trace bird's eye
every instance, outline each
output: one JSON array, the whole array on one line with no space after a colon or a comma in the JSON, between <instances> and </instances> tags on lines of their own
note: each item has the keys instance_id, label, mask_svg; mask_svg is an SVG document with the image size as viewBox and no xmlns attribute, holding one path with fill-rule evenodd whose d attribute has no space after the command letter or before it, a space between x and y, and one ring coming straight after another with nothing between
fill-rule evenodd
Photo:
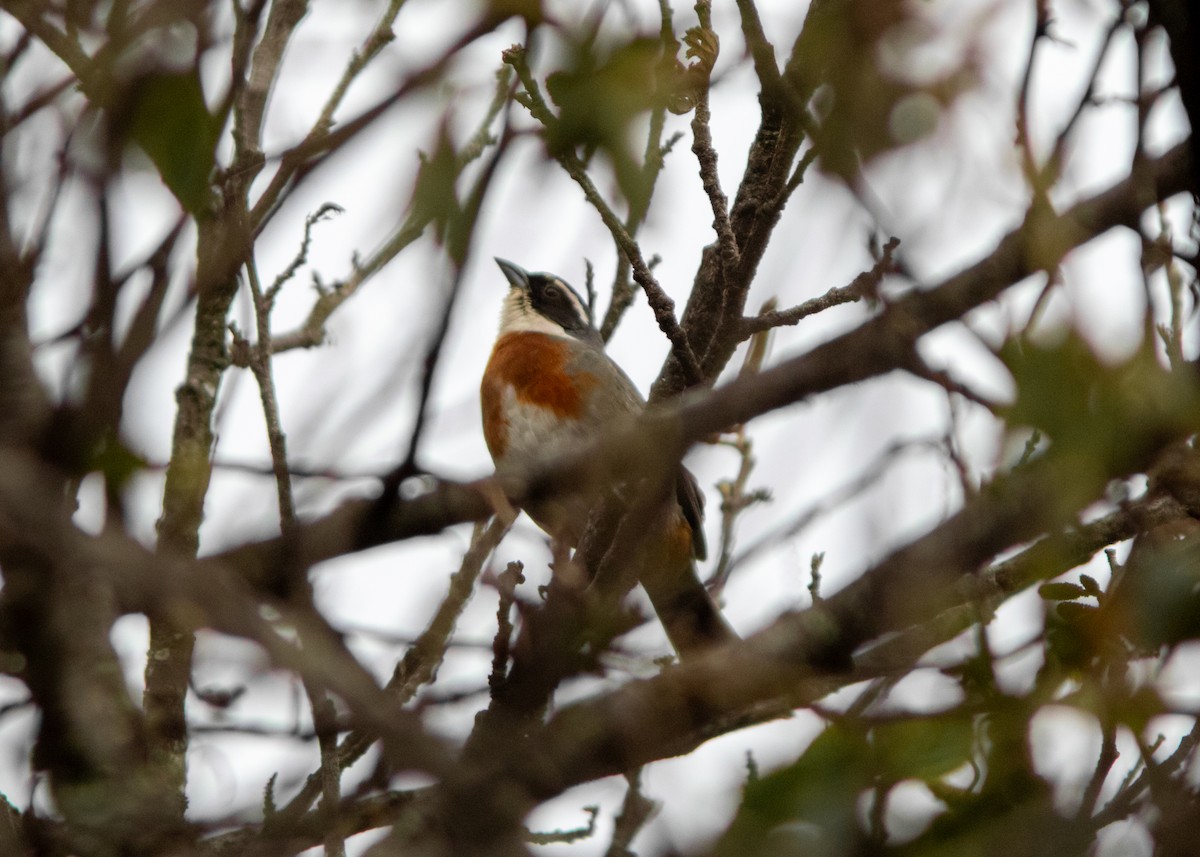
<instances>
[{"instance_id":1,"label":"bird's eye","mask_svg":"<svg viewBox=\"0 0 1200 857\"><path fill-rule=\"evenodd\" d=\"M544 290L543 293L544 298L555 300L561 299L562 295L562 291L558 286L552 285L547 285Z\"/></svg>"}]
</instances>

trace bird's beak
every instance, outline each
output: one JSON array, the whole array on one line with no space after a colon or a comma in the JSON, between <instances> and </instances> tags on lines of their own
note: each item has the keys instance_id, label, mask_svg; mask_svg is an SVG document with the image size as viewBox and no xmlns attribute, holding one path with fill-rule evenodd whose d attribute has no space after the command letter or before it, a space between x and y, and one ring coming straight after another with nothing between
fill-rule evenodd
<instances>
[{"instance_id":1,"label":"bird's beak","mask_svg":"<svg viewBox=\"0 0 1200 857\"><path fill-rule=\"evenodd\" d=\"M511 262L497 257L494 258L496 262L512 287L520 289L524 291L528 291L530 286L529 275L525 270Z\"/></svg>"}]
</instances>

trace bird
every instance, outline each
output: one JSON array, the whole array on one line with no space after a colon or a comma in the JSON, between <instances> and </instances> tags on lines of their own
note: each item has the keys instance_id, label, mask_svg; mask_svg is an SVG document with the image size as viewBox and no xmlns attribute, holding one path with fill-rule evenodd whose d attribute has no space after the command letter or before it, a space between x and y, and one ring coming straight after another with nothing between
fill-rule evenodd
<instances>
[{"instance_id":1,"label":"bird","mask_svg":"<svg viewBox=\"0 0 1200 857\"><path fill-rule=\"evenodd\" d=\"M530 272L507 260L495 258L509 286L502 304L498 334L481 380L480 393L484 437L498 474L527 475L533 467L556 456L583 449L613 423L642 412L647 404L630 378L605 352L603 339L594 325L590 307L564 279L550 273ZM705 559L706 545L703 530L703 495L693 475L679 463L675 475L675 491L647 523L650 542L644 547L638 566L641 581L674 649L682 656L737 638L697 575L696 560ZM529 501L523 509L560 549L577 548L599 495L593 491Z\"/></svg>"}]
</instances>

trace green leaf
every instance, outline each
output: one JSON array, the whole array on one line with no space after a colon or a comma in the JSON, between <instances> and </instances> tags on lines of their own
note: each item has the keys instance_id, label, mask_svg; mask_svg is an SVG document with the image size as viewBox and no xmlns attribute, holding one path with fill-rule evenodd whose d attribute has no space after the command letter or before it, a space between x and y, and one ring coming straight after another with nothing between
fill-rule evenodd
<instances>
[{"instance_id":1,"label":"green leaf","mask_svg":"<svg viewBox=\"0 0 1200 857\"><path fill-rule=\"evenodd\" d=\"M431 153L423 153L413 192L411 223L418 224L432 223L436 234L443 240L447 239L452 225L461 217L462 209L458 198L457 183L461 170L460 160L452 141L448 125L444 123L439 129L437 141Z\"/></svg>"},{"instance_id":2,"label":"green leaf","mask_svg":"<svg viewBox=\"0 0 1200 857\"><path fill-rule=\"evenodd\" d=\"M1152 542L1149 537L1137 542L1128 562L1125 575L1110 597L1110 609L1115 615L1119 631L1141 650L1151 652L1164 645L1174 645L1187 640L1200 638L1200 539L1188 538Z\"/></svg>"},{"instance_id":3,"label":"green leaf","mask_svg":"<svg viewBox=\"0 0 1200 857\"><path fill-rule=\"evenodd\" d=\"M110 436L105 438L97 450L90 465L92 469L102 472L110 486L119 491L130 478L147 468L147 462L116 438Z\"/></svg>"},{"instance_id":4,"label":"green leaf","mask_svg":"<svg viewBox=\"0 0 1200 857\"><path fill-rule=\"evenodd\" d=\"M1051 452L1071 461L1078 476L1062 486L1090 497L1111 477L1146 467L1152 453L1174 439L1195 431L1200 424L1200 396L1191 373L1169 371L1160 364L1152 343L1146 343L1126 362L1109 365L1099 360L1082 338L1071 330L1059 343L1047 346L1014 340L1005 345L1000 354L1016 381L1017 397L1006 417L1010 425L1036 427L1051 439Z\"/></svg>"},{"instance_id":5,"label":"green leaf","mask_svg":"<svg viewBox=\"0 0 1200 857\"><path fill-rule=\"evenodd\" d=\"M189 212L197 214L207 207L218 132L215 120L208 112L198 74L193 71L181 72L157 72L145 75L129 84L128 135L151 159L165 184Z\"/></svg>"},{"instance_id":6,"label":"green leaf","mask_svg":"<svg viewBox=\"0 0 1200 857\"><path fill-rule=\"evenodd\" d=\"M971 760L974 738L974 729L971 717L955 712L938 716L917 718L877 726L871 730L870 739L876 752L881 772L885 780L896 781L907 779L931 780L949 773Z\"/></svg>"},{"instance_id":7,"label":"green leaf","mask_svg":"<svg viewBox=\"0 0 1200 857\"><path fill-rule=\"evenodd\" d=\"M747 784L738 813L715 849L716 857L734 857L799 853L833 853L823 846L854 841L858 795L873 783L871 751L864 734L849 727L833 725L820 734L796 762Z\"/></svg>"},{"instance_id":8,"label":"green leaf","mask_svg":"<svg viewBox=\"0 0 1200 857\"><path fill-rule=\"evenodd\" d=\"M663 100L657 84L663 48L657 39L637 38L602 53L591 43L578 46L567 67L550 75L545 83L551 99L559 108L558 121L547 130L546 143L552 153L583 150L585 160L598 150L606 156L613 167L618 184L627 199L637 208L643 204L648 190L643 172L631 149L630 132L637 119Z\"/></svg>"}]
</instances>

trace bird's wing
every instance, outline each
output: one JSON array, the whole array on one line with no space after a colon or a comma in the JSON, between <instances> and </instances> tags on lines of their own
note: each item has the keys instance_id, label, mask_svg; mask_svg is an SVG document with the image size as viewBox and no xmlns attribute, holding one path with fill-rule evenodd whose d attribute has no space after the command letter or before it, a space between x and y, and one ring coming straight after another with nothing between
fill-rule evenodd
<instances>
[{"instance_id":1,"label":"bird's wing","mask_svg":"<svg viewBox=\"0 0 1200 857\"><path fill-rule=\"evenodd\" d=\"M568 368L573 371L594 374L598 380L596 387L588 397L586 420L598 428L624 416L641 413L646 403L634 384L620 367L599 348L582 349L572 360ZM676 480L676 498L692 531L692 550L696 558L703 560L707 555L706 541L703 533L704 496L691 472L680 465Z\"/></svg>"}]
</instances>

